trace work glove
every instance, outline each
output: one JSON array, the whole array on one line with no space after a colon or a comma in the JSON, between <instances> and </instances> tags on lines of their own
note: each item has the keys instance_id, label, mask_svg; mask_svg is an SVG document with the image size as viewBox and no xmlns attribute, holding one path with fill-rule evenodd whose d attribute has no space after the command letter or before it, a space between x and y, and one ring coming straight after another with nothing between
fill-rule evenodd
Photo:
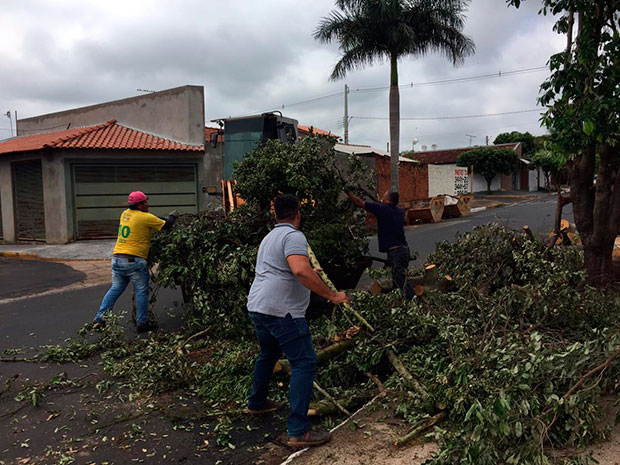
<instances>
[{"instance_id":1,"label":"work glove","mask_svg":"<svg viewBox=\"0 0 620 465\"><path fill-rule=\"evenodd\" d=\"M176 210L174 210L169 213L169 216L173 216L175 219L179 217L180 215L180 213Z\"/></svg>"}]
</instances>

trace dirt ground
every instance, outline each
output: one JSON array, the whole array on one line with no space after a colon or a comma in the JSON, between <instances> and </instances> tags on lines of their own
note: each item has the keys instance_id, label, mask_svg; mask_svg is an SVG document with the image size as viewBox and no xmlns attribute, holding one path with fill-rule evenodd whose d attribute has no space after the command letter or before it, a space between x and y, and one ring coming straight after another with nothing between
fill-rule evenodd
<instances>
[{"instance_id":1,"label":"dirt ground","mask_svg":"<svg viewBox=\"0 0 620 465\"><path fill-rule=\"evenodd\" d=\"M439 448L435 443L419 440L409 445L400 448L393 445L394 441L402 437L408 432L408 428L400 421L394 417L394 413L388 402L384 405L376 404L363 408L344 424L334 431L332 441L327 445L306 450L288 459L285 463L293 465L321 465L330 463L342 465L420 465L430 458Z\"/></svg>"},{"instance_id":2,"label":"dirt ground","mask_svg":"<svg viewBox=\"0 0 620 465\"><path fill-rule=\"evenodd\" d=\"M47 464L124 465L132 463L165 464L199 464L316 465L330 463L346 465L377 465L422 464L438 450L437 444L420 439L403 448L394 447L393 441L409 432L395 417L389 401L376 402L362 409L335 430L331 444L298 452L286 445L285 421L286 411L258 418L240 414L232 417L228 424L221 425L217 411L211 410L192 394L184 392L138 397L133 393L115 389L115 382L103 373L99 359L96 357L81 364L4 363L0 364L0 465L32 465ZM601 465L620 465L620 426L613 426L608 440L591 446L584 452L591 452ZM613 425L616 408L611 399L605 403L605 424ZM49 385L37 399L37 406L33 406L32 387ZM559 456L579 454L582 450L558 451ZM20 392L27 392L26 400L19 402L16 398Z\"/></svg>"},{"instance_id":3,"label":"dirt ground","mask_svg":"<svg viewBox=\"0 0 620 465\"><path fill-rule=\"evenodd\" d=\"M439 450L438 445L421 438L402 448L395 447L392 442L407 433L408 429L395 419L390 409L377 408L370 406L359 411L353 418L334 432L332 442L325 446L305 450L291 457L286 461L286 465L320 465L330 463L345 465L415 465L422 464ZM576 449L557 451L557 457L568 457L576 455L591 453L600 465L620 465L620 425L615 425L615 417L617 409L614 405L614 399L605 399L602 407L604 412L602 423L611 427L608 439L592 445L584 450Z\"/></svg>"}]
</instances>

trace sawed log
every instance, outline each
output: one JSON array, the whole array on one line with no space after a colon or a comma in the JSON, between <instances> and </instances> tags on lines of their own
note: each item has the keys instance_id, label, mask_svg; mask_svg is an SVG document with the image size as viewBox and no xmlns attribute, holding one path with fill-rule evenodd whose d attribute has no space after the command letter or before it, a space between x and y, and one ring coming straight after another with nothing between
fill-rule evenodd
<instances>
[{"instance_id":1,"label":"sawed log","mask_svg":"<svg viewBox=\"0 0 620 465\"><path fill-rule=\"evenodd\" d=\"M420 393L425 396L428 395L422 386L413 377L399 359L392 349L388 349L388 358L394 367L405 379L409 385L410 385ZM337 290L331 281L322 270L316 256L308 244L308 251L310 262L324 282L331 290L337 292ZM357 312L353 309L349 303L345 302L342 306L350 312L371 332L375 331L373 327Z\"/></svg>"},{"instance_id":2,"label":"sawed log","mask_svg":"<svg viewBox=\"0 0 620 465\"><path fill-rule=\"evenodd\" d=\"M353 340L350 339L337 342L329 346L322 349L317 352L317 362L321 362L333 358L339 354L353 347ZM289 361L285 359L280 359L276 364L272 373L276 373L282 371L291 372Z\"/></svg>"}]
</instances>

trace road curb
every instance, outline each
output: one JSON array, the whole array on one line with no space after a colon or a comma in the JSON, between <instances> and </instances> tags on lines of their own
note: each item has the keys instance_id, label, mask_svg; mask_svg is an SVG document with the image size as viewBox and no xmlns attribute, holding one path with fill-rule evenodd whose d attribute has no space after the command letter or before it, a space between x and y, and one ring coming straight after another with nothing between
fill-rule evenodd
<instances>
[{"instance_id":1,"label":"road curb","mask_svg":"<svg viewBox=\"0 0 620 465\"><path fill-rule=\"evenodd\" d=\"M481 212L490 209L498 208L504 205L506 204L504 204L500 202L496 203L485 206L471 208L470 212L472 213Z\"/></svg>"},{"instance_id":2,"label":"road curb","mask_svg":"<svg viewBox=\"0 0 620 465\"><path fill-rule=\"evenodd\" d=\"M503 195L499 194L501 195L481 196L479 198L491 200L492 199L530 199L546 197L543 195Z\"/></svg>"},{"instance_id":3,"label":"road curb","mask_svg":"<svg viewBox=\"0 0 620 465\"><path fill-rule=\"evenodd\" d=\"M27 252L4 251L0 251L0 257L8 259L33 260L41 261L58 262L83 261L110 261L110 258L73 258L51 257L47 257L41 256L35 253Z\"/></svg>"}]
</instances>

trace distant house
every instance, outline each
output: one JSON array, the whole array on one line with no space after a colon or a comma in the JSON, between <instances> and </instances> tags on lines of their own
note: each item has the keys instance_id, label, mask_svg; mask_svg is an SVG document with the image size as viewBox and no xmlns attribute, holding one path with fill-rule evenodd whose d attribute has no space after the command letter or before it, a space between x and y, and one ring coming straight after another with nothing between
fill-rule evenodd
<instances>
[{"instance_id":1,"label":"distant house","mask_svg":"<svg viewBox=\"0 0 620 465\"><path fill-rule=\"evenodd\" d=\"M18 137L0 142L0 180L1 232L4 241L36 240L51 243L64 243L78 239L116 236L119 214L125 206L127 195L131 190L142 190L148 194L153 214L164 215L174 209L184 212L195 212L205 207L207 186L214 184L218 174L210 170L205 155L204 103L202 87L186 86L179 88L121 100L17 121Z\"/></svg>"},{"instance_id":2,"label":"distant house","mask_svg":"<svg viewBox=\"0 0 620 465\"><path fill-rule=\"evenodd\" d=\"M417 160L422 165L427 166L428 172L428 196L435 196L444 194L449 195L457 195L469 192L482 192L487 190L487 185L484 177L474 172L473 183L466 167L457 166L457 159L460 154L478 147L467 147L451 149L417 152L410 152L404 156ZM515 149L519 160L519 165L511 175L498 175L492 180L491 190L518 190L533 191L538 189L540 175L537 170L529 170L530 161L522 158L522 147L520 142L513 144L502 144L491 147Z\"/></svg>"}]
</instances>

